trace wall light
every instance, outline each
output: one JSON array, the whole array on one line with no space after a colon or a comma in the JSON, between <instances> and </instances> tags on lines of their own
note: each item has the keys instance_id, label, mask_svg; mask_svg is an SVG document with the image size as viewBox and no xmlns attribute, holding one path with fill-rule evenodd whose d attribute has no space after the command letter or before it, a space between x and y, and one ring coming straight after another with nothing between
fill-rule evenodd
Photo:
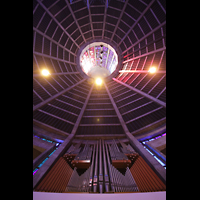
<instances>
[{"instance_id":1,"label":"wall light","mask_svg":"<svg viewBox=\"0 0 200 200\"><path fill-rule=\"evenodd\" d=\"M150 67L149 72L151 73L155 73L157 69L155 68L157 67Z\"/></svg>"},{"instance_id":2,"label":"wall light","mask_svg":"<svg viewBox=\"0 0 200 200\"><path fill-rule=\"evenodd\" d=\"M95 82L97 85L101 85L103 81L102 80L101 78L96 78Z\"/></svg>"},{"instance_id":3,"label":"wall light","mask_svg":"<svg viewBox=\"0 0 200 200\"><path fill-rule=\"evenodd\" d=\"M47 76L51 74L50 73L49 70L45 69L44 68L41 72L43 76Z\"/></svg>"}]
</instances>

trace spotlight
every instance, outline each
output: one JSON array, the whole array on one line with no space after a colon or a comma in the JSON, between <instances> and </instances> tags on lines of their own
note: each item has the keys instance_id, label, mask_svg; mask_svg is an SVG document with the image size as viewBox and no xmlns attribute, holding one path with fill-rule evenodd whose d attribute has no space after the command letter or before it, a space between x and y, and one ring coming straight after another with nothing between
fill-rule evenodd
<instances>
[{"instance_id":1,"label":"spotlight","mask_svg":"<svg viewBox=\"0 0 200 200\"><path fill-rule=\"evenodd\" d=\"M43 76L47 76L51 74L50 73L47 69L43 69L41 72Z\"/></svg>"},{"instance_id":2,"label":"spotlight","mask_svg":"<svg viewBox=\"0 0 200 200\"><path fill-rule=\"evenodd\" d=\"M95 81L95 82L97 85L101 85L103 81L102 80L101 78L97 78Z\"/></svg>"},{"instance_id":3,"label":"spotlight","mask_svg":"<svg viewBox=\"0 0 200 200\"><path fill-rule=\"evenodd\" d=\"M155 68L157 67L150 67L149 72L151 73L155 73L157 69Z\"/></svg>"}]
</instances>

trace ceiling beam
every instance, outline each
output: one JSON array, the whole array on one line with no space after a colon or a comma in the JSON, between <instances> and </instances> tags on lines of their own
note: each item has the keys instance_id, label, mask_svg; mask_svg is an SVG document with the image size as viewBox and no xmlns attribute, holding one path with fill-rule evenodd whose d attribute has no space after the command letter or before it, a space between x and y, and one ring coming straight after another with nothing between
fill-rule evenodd
<instances>
[{"instance_id":1,"label":"ceiling beam","mask_svg":"<svg viewBox=\"0 0 200 200\"><path fill-rule=\"evenodd\" d=\"M53 15L46 7L40 0L37 0L40 5L49 15L58 25L64 32L73 42L79 49L80 47L76 42L71 36L60 23Z\"/></svg>"},{"instance_id":2,"label":"ceiling beam","mask_svg":"<svg viewBox=\"0 0 200 200\"><path fill-rule=\"evenodd\" d=\"M133 91L138 93L147 98L155 102L164 107L166 107L166 103L148 94L138 89L127 84L122 82L115 78L112 78L113 80L121 84L121 85L125 86L131 90L133 90Z\"/></svg>"},{"instance_id":3,"label":"ceiling beam","mask_svg":"<svg viewBox=\"0 0 200 200\"><path fill-rule=\"evenodd\" d=\"M120 126L120 124L119 123L113 124L98 124L92 123L94 124L82 124L78 125L80 126L84 127L82 126L86 127L84 126L88 127L95 126L95 127L100 126L105 126L103 127L107 126L111 127L112 126Z\"/></svg>"},{"instance_id":4,"label":"ceiling beam","mask_svg":"<svg viewBox=\"0 0 200 200\"><path fill-rule=\"evenodd\" d=\"M149 73L149 71L147 70L119 70L119 73ZM158 70L160 71L156 71L156 73L166 73L166 71L164 70Z\"/></svg>"},{"instance_id":5,"label":"ceiling beam","mask_svg":"<svg viewBox=\"0 0 200 200\"><path fill-rule=\"evenodd\" d=\"M48 58L56 60L62 62L74 65L76 65L76 63L72 62L62 59L55 57L54 57L50 55L45 54L33 51L33 54Z\"/></svg>"},{"instance_id":6,"label":"ceiling beam","mask_svg":"<svg viewBox=\"0 0 200 200\"><path fill-rule=\"evenodd\" d=\"M71 7L68 1L69 0L65 0L65 2L66 2L69 9L71 13L78 28L80 32L82 37L83 37L84 42L86 43L86 40L83 34L78 22Z\"/></svg>"},{"instance_id":7,"label":"ceiling beam","mask_svg":"<svg viewBox=\"0 0 200 200\"><path fill-rule=\"evenodd\" d=\"M45 38L49 40L58 46L60 46L60 47L64 49L62 50L64 50L75 56L77 55L75 54L71 51L56 41L44 33L37 29L38 28L33 27L33 30L41 35ZM34 52L34 49L33 50Z\"/></svg>"},{"instance_id":8,"label":"ceiling beam","mask_svg":"<svg viewBox=\"0 0 200 200\"><path fill-rule=\"evenodd\" d=\"M66 92L70 90L76 86L80 84L86 80L87 79L84 79L75 84L65 89L58 93L53 96L52 96L44 101L38 104L33 107L33 111L37 110L38 109L44 105L48 103L54 99L58 97Z\"/></svg>"},{"instance_id":9,"label":"ceiling beam","mask_svg":"<svg viewBox=\"0 0 200 200\"><path fill-rule=\"evenodd\" d=\"M60 73L51 73L51 75L67 75L78 74L81 72L64 72ZM44 76L42 74L33 74L33 77L37 77Z\"/></svg>"},{"instance_id":10,"label":"ceiling beam","mask_svg":"<svg viewBox=\"0 0 200 200\"><path fill-rule=\"evenodd\" d=\"M65 136L65 137L71 134L69 133L68 133L59 129L56 128L50 125L44 123L38 120L34 119L33 120L33 125L35 125L39 127L40 128L42 128L42 130L47 131L49 131L51 133L55 133L57 136L57 134L60 135Z\"/></svg>"},{"instance_id":11,"label":"ceiling beam","mask_svg":"<svg viewBox=\"0 0 200 200\"><path fill-rule=\"evenodd\" d=\"M158 52L166 50L166 47L162 47L164 48L160 48L156 50L152 51L149 52L138 56L132 58L124 61L123 62L122 64L126 63L139 58L153 54Z\"/></svg>"},{"instance_id":12,"label":"ceiling beam","mask_svg":"<svg viewBox=\"0 0 200 200\"><path fill-rule=\"evenodd\" d=\"M115 28L111 37L110 41L112 41L116 31L118 27L122 17L124 13L126 7L128 3L128 0L126 0L125 5L124 3L123 9L119 12L121 12L116 25L115 24Z\"/></svg>"},{"instance_id":13,"label":"ceiling beam","mask_svg":"<svg viewBox=\"0 0 200 200\"><path fill-rule=\"evenodd\" d=\"M159 177L165 184L166 182L166 171L154 157L145 150L143 146L129 131L124 120L123 120L122 116L119 111L117 105L116 105L112 96L106 84L107 83L104 83L105 87L110 99L113 106L121 124L126 135L129 140L130 143L133 147L148 164L152 169Z\"/></svg>"},{"instance_id":14,"label":"ceiling beam","mask_svg":"<svg viewBox=\"0 0 200 200\"><path fill-rule=\"evenodd\" d=\"M154 29L147 34L145 35L134 43L134 45L133 43L130 47L126 48L126 50L121 53L124 54L132 48L143 40L156 31L166 24L166 21L165 21L162 23Z\"/></svg>"},{"instance_id":15,"label":"ceiling beam","mask_svg":"<svg viewBox=\"0 0 200 200\"><path fill-rule=\"evenodd\" d=\"M148 115L154 112L163 108L162 106L161 106L157 108L145 113L145 114L139 116L131 119L131 120L126 121L126 124L130 123L136 120ZM141 107L142 107L142 106L141 105Z\"/></svg>"},{"instance_id":16,"label":"ceiling beam","mask_svg":"<svg viewBox=\"0 0 200 200\"><path fill-rule=\"evenodd\" d=\"M78 139L85 140L94 140L103 139L108 140L119 139L124 138L127 136L124 134L93 134L89 135L76 135L74 140Z\"/></svg>"},{"instance_id":17,"label":"ceiling beam","mask_svg":"<svg viewBox=\"0 0 200 200\"><path fill-rule=\"evenodd\" d=\"M121 40L118 44L118 48L123 41L128 35L131 31L138 23L139 21L144 15L151 6L155 1L156 0L152 0L142 13L135 22L130 28Z\"/></svg>"},{"instance_id":18,"label":"ceiling beam","mask_svg":"<svg viewBox=\"0 0 200 200\"><path fill-rule=\"evenodd\" d=\"M104 39L105 25L106 18L107 14L108 2L108 0L106 0L105 3L104 16L103 24L102 35L102 39Z\"/></svg>"},{"instance_id":19,"label":"ceiling beam","mask_svg":"<svg viewBox=\"0 0 200 200\"><path fill-rule=\"evenodd\" d=\"M90 9L89 0L87 0L87 4L89 15L89 19L92 33L92 37L94 40L94 33L92 21L91 13Z\"/></svg>"}]
</instances>

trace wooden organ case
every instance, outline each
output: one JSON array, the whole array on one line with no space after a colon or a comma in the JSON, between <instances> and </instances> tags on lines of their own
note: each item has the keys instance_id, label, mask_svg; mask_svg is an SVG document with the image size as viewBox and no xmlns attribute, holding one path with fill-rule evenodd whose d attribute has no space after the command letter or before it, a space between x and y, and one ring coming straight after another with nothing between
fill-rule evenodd
<instances>
[{"instance_id":1,"label":"wooden organ case","mask_svg":"<svg viewBox=\"0 0 200 200\"><path fill-rule=\"evenodd\" d=\"M77 192L100 193L129 192L144 192L161 191L166 190L166 186L136 151L132 147L130 144L126 144L118 140L114 140L110 143L100 139L94 144L89 144L88 142L85 144L78 143L74 145L73 143L61 158L58 160L42 180L35 189L35 191L54 192Z\"/></svg>"}]
</instances>

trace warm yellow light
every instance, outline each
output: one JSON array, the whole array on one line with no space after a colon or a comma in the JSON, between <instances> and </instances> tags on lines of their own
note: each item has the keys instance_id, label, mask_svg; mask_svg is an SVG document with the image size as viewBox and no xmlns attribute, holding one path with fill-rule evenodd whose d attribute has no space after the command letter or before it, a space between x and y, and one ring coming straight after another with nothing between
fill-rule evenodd
<instances>
[{"instance_id":1,"label":"warm yellow light","mask_svg":"<svg viewBox=\"0 0 200 200\"><path fill-rule=\"evenodd\" d=\"M157 67L150 67L149 72L151 73L155 73L157 69L155 68Z\"/></svg>"},{"instance_id":2,"label":"warm yellow light","mask_svg":"<svg viewBox=\"0 0 200 200\"><path fill-rule=\"evenodd\" d=\"M46 76L50 75L50 72L46 69L44 69L41 71L42 75Z\"/></svg>"},{"instance_id":3,"label":"warm yellow light","mask_svg":"<svg viewBox=\"0 0 200 200\"><path fill-rule=\"evenodd\" d=\"M102 83L103 82L101 78L97 78L95 81L97 85L101 85Z\"/></svg>"}]
</instances>

